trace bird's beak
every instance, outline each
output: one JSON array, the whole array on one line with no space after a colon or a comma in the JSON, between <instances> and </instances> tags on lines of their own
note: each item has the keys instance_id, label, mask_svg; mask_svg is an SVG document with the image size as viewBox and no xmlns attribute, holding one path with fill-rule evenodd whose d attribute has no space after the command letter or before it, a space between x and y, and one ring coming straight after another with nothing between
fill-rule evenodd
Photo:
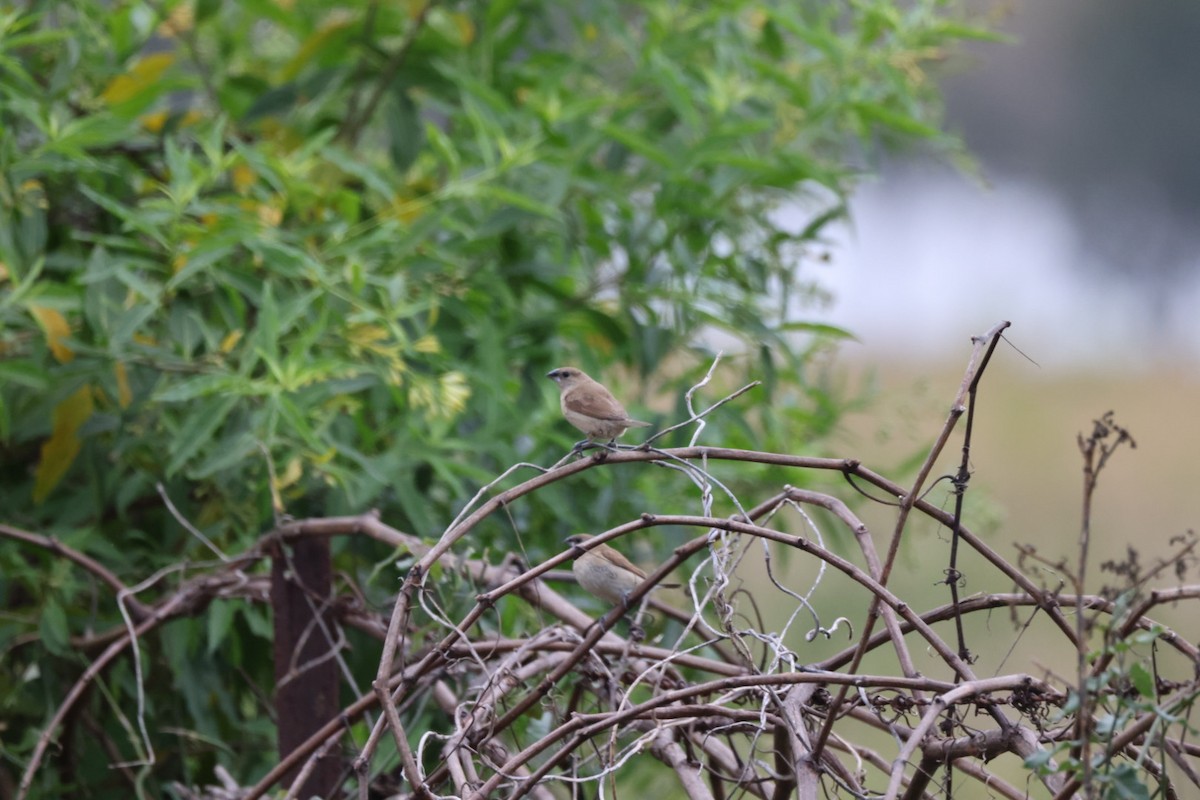
<instances>
[{"instance_id":1,"label":"bird's beak","mask_svg":"<svg viewBox=\"0 0 1200 800\"><path fill-rule=\"evenodd\" d=\"M552 370L546 374L546 377L552 379L556 377L557 371L558 370Z\"/></svg>"}]
</instances>

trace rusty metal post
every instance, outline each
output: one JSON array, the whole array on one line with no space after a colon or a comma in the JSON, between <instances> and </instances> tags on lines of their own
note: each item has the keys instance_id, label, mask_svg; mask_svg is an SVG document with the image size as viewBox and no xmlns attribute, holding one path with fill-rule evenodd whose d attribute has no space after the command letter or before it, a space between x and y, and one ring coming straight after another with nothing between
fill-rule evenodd
<instances>
[{"instance_id":1,"label":"rusty metal post","mask_svg":"<svg viewBox=\"0 0 1200 800\"><path fill-rule=\"evenodd\" d=\"M332 565L329 539L321 537L297 539L293 544L277 546L291 548L290 563L281 550L273 554L271 594L274 623L275 705L278 736L278 753L283 758L339 713L337 662L329 654L332 644L325 632L333 630L329 609L332 587ZM304 798L332 796L341 772L340 760L336 750L320 759L296 796ZM290 787L300 769L300 764L283 776L282 785ZM322 611L326 623L324 631L314 620L313 608Z\"/></svg>"}]
</instances>

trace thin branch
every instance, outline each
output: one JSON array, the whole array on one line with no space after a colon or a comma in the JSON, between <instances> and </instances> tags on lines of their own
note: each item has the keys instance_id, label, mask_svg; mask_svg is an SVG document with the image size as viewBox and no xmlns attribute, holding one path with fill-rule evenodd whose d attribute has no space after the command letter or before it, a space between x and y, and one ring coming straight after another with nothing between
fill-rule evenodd
<instances>
[{"instance_id":1,"label":"thin branch","mask_svg":"<svg viewBox=\"0 0 1200 800\"><path fill-rule=\"evenodd\" d=\"M385 93L392 87L396 75L404 64L425 24L427 17L435 5L435 0L427 0L412 20L403 40L392 54L375 81L375 87L369 98L357 115L348 115L339 131L339 138L351 146L355 145L363 129L374 114Z\"/></svg>"},{"instance_id":2,"label":"thin branch","mask_svg":"<svg viewBox=\"0 0 1200 800\"><path fill-rule=\"evenodd\" d=\"M973 351L958 393L952 405L947 419L910 488L899 495L900 502L892 536L879 576L879 584L886 587L898 552L901 539L911 510L918 505L922 488L964 409L963 402L966 394L976 386L1002 332L1011 324L1007 321L1001 321L984 334L972 338ZM860 641L861 646L848 668L852 672L858 668L879 612L880 604L877 598L871 604ZM837 709L845 700L844 689L834 700L832 710L817 737L814 749L818 755L831 732Z\"/></svg>"}]
</instances>

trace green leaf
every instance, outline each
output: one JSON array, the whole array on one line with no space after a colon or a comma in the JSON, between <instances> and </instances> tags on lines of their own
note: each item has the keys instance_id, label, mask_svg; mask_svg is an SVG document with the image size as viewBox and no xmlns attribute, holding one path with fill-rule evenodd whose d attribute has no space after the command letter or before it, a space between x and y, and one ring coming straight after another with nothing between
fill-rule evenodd
<instances>
[{"instance_id":1,"label":"green leaf","mask_svg":"<svg viewBox=\"0 0 1200 800\"><path fill-rule=\"evenodd\" d=\"M697 94L687 83L678 64L660 53L650 53L650 64L653 78L672 107L688 128L697 129L702 125L701 117L696 108L694 98Z\"/></svg>"},{"instance_id":2,"label":"green leaf","mask_svg":"<svg viewBox=\"0 0 1200 800\"><path fill-rule=\"evenodd\" d=\"M1103 794L1104 800L1150 800L1149 790L1141 780L1141 771L1131 764L1123 763L1118 765L1108 777L1108 783Z\"/></svg>"},{"instance_id":3,"label":"green leaf","mask_svg":"<svg viewBox=\"0 0 1200 800\"><path fill-rule=\"evenodd\" d=\"M290 82L269 89L257 98L243 115L240 121L244 124L250 124L267 117L282 116L291 111L296 105L301 96L297 82Z\"/></svg>"},{"instance_id":4,"label":"green leaf","mask_svg":"<svg viewBox=\"0 0 1200 800\"><path fill-rule=\"evenodd\" d=\"M257 450L257 440L253 435L247 432L243 432L235 437L221 441L219 445L214 447L208 457L202 461L196 466L188 470L186 474L192 480L203 480L230 469L241 463L245 463Z\"/></svg>"},{"instance_id":5,"label":"green leaf","mask_svg":"<svg viewBox=\"0 0 1200 800\"><path fill-rule=\"evenodd\" d=\"M218 16L222 4L222 0L197 0L195 8L195 23L199 25L211 18Z\"/></svg>"},{"instance_id":6,"label":"green leaf","mask_svg":"<svg viewBox=\"0 0 1200 800\"><path fill-rule=\"evenodd\" d=\"M860 116L869 121L880 124L897 132L925 139L935 139L941 135L937 129L909 115L901 113L877 104L867 103L855 103L852 107Z\"/></svg>"},{"instance_id":7,"label":"green leaf","mask_svg":"<svg viewBox=\"0 0 1200 800\"><path fill-rule=\"evenodd\" d=\"M1053 755L1051 751L1043 749L1032 753L1024 759L1024 766L1029 769L1039 771L1047 767L1052 759Z\"/></svg>"},{"instance_id":8,"label":"green leaf","mask_svg":"<svg viewBox=\"0 0 1200 800\"><path fill-rule=\"evenodd\" d=\"M186 263L166 282L165 288L171 292L194 277L207 271L210 266L228 257L244 236L239 232L221 236L209 236L186 256Z\"/></svg>"},{"instance_id":9,"label":"green leaf","mask_svg":"<svg viewBox=\"0 0 1200 800\"><path fill-rule=\"evenodd\" d=\"M767 20L763 26L760 41L760 45L766 55L776 60L781 59L785 53L785 46L777 24L772 20Z\"/></svg>"},{"instance_id":10,"label":"green leaf","mask_svg":"<svg viewBox=\"0 0 1200 800\"><path fill-rule=\"evenodd\" d=\"M237 403L240 398L236 396L223 396L193 408L185 424L171 439L168 448L168 453L171 457L167 467L167 476L173 475L205 445L210 443L211 438Z\"/></svg>"},{"instance_id":11,"label":"green leaf","mask_svg":"<svg viewBox=\"0 0 1200 800\"><path fill-rule=\"evenodd\" d=\"M390 99L385 108L385 120L388 133L388 147L392 162L397 170L403 172L416 160L424 144L424 127L420 118L418 109L407 92L399 89L393 91Z\"/></svg>"},{"instance_id":12,"label":"green leaf","mask_svg":"<svg viewBox=\"0 0 1200 800\"><path fill-rule=\"evenodd\" d=\"M21 385L38 392L44 391L50 387L50 378L44 368L30 360L22 359L0 360L0 383L13 383Z\"/></svg>"},{"instance_id":13,"label":"green leaf","mask_svg":"<svg viewBox=\"0 0 1200 800\"><path fill-rule=\"evenodd\" d=\"M1156 695L1156 689L1154 677L1146 667L1140 663L1134 663L1129 670L1129 677L1131 682L1140 695L1149 699L1153 699Z\"/></svg>"},{"instance_id":14,"label":"green leaf","mask_svg":"<svg viewBox=\"0 0 1200 800\"><path fill-rule=\"evenodd\" d=\"M528 212L557 221L560 217L560 211L541 202L529 196L502 186L491 184L485 184L477 188L477 194L491 198Z\"/></svg>"},{"instance_id":15,"label":"green leaf","mask_svg":"<svg viewBox=\"0 0 1200 800\"><path fill-rule=\"evenodd\" d=\"M930 27L928 35L932 38L940 39L945 38L1001 43L1015 43L1019 40L1015 37L1000 31L994 31L979 27L965 24L955 20L943 20L934 22Z\"/></svg>"},{"instance_id":16,"label":"green leaf","mask_svg":"<svg viewBox=\"0 0 1200 800\"><path fill-rule=\"evenodd\" d=\"M244 379L237 376L225 374L193 376L173 385L153 397L155 401L163 403L183 402L214 394L231 392L246 393L249 383Z\"/></svg>"},{"instance_id":17,"label":"green leaf","mask_svg":"<svg viewBox=\"0 0 1200 800\"><path fill-rule=\"evenodd\" d=\"M613 122L605 122L599 127L603 132L633 152L648 159L661 167L668 168L673 166L674 160L668 152L655 145L642 135L630 129L619 125Z\"/></svg>"},{"instance_id":18,"label":"green leaf","mask_svg":"<svg viewBox=\"0 0 1200 800\"><path fill-rule=\"evenodd\" d=\"M272 641L274 634L273 622L265 609L261 609L251 604L239 603L233 605L238 609L240 614L253 634L265 641Z\"/></svg>"},{"instance_id":19,"label":"green leaf","mask_svg":"<svg viewBox=\"0 0 1200 800\"><path fill-rule=\"evenodd\" d=\"M105 210L121 221L130 230L135 231L153 239L161 246L165 248L169 247L169 243L159 227L152 218L124 205L118 201L85 185L79 185L79 191Z\"/></svg>"},{"instance_id":20,"label":"green leaf","mask_svg":"<svg viewBox=\"0 0 1200 800\"><path fill-rule=\"evenodd\" d=\"M50 652L59 655L66 655L70 648L70 632L65 609L56 597L51 596L46 598L39 623L39 634L43 643Z\"/></svg>"},{"instance_id":21,"label":"green leaf","mask_svg":"<svg viewBox=\"0 0 1200 800\"><path fill-rule=\"evenodd\" d=\"M208 606L207 619L207 651L210 656L217 652L224 644L233 622L239 603L226 600L216 600Z\"/></svg>"},{"instance_id":22,"label":"green leaf","mask_svg":"<svg viewBox=\"0 0 1200 800\"><path fill-rule=\"evenodd\" d=\"M846 339L858 341L852 332L840 327L824 323L799 321L785 323L779 326L779 330L789 332L800 332L809 333L833 339Z\"/></svg>"},{"instance_id":23,"label":"green leaf","mask_svg":"<svg viewBox=\"0 0 1200 800\"><path fill-rule=\"evenodd\" d=\"M448 137L440 128L432 123L426 123L425 129L427 137L432 149L440 158L447 168L451 177L456 177L461 171L462 159L453 140Z\"/></svg>"}]
</instances>

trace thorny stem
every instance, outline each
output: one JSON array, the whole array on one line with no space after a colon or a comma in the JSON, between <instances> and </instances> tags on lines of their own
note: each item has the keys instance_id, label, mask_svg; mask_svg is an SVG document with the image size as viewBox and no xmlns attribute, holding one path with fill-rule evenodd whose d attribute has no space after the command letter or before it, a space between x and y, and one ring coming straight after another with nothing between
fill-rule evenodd
<instances>
[{"instance_id":1,"label":"thorny stem","mask_svg":"<svg viewBox=\"0 0 1200 800\"><path fill-rule=\"evenodd\" d=\"M954 524L952 534L950 560L945 581L950 589L952 602L957 609L959 602L959 585L961 574L957 567L958 549L961 536L962 517L966 491L970 478L970 457L975 408L979 380L1000 338L998 334L993 338L968 391L969 400L962 447L962 457L958 471L953 480L955 499ZM972 661L969 649L967 648L961 615L956 613L955 622L959 656L968 662Z\"/></svg>"},{"instance_id":2,"label":"thorny stem","mask_svg":"<svg viewBox=\"0 0 1200 800\"><path fill-rule=\"evenodd\" d=\"M963 398L976 387L1002 333L1012 323L1002 320L982 335L973 337L973 352L959 391L951 408L948 418L907 493L902 494L895 525L879 580L880 585L886 587L899 550L900 541L912 508L918 504L921 490L933 467L963 411ZM871 602L858 649L848 669L851 673L857 671L879 614L880 603L877 595ZM847 691L844 687L838 694L814 743L814 758L818 758L831 732L838 715L837 711L845 701Z\"/></svg>"},{"instance_id":3,"label":"thorny stem","mask_svg":"<svg viewBox=\"0 0 1200 800\"><path fill-rule=\"evenodd\" d=\"M1081 785L1089 797L1093 796L1095 789L1092 782L1091 743L1090 721L1094 702L1088 687L1088 630L1090 625L1080 601L1085 591L1091 534L1091 519L1094 496L1100 473L1115 450L1127 441L1135 449L1137 444L1126 429L1116 424L1113 418L1113 411L1109 411L1094 421L1091 433L1085 438L1081 432L1076 438L1083 460L1083 484L1078 564L1074 578L1077 599L1075 616L1077 642L1076 649L1077 687L1079 708L1075 721L1075 752L1082 765ZM1115 440L1108 440L1115 435Z\"/></svg>"}]
</instances>

